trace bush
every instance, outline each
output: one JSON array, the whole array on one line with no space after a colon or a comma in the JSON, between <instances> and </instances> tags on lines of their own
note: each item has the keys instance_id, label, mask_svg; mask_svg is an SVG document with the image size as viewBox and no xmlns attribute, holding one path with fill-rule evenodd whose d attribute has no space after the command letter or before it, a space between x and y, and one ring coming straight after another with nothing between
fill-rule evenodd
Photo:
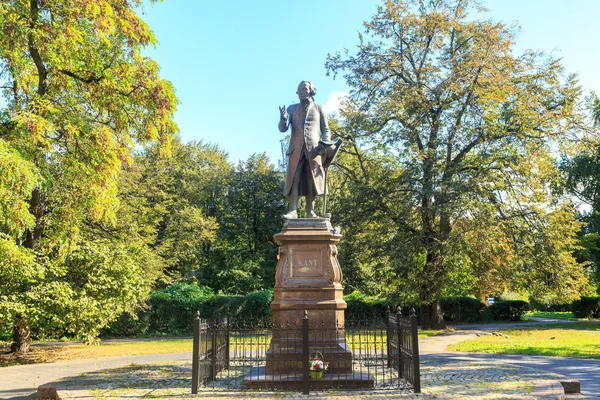
<instances>
[{"instance_id":1,"label":"bush","mask_svg":"<svg viewBox=\"0 0 600 400\"><path fill-rule=\"evenodd\" d=\"M220 317L228 316L231 322L243 320L253 321L269 319L271 315L270 304L274 295L271 290L257 291L244 296L216 296L210 288L184 283L180 283L163 289L157 289L152 292L148 301L149 309L140 311L135 317L124 313L104 331L102 337L126 337L150 335L189 335L192 331L195 314L198 310L202 319L211 319L216 315Z\"/></svg>"},{"instance_id":2,"label":"bush","mask_svg":"<svg viewBox=\"0 0 600 400\"><path fill-rule=\"evenodd\" d=\"M178 334L182 332L190 332L193 324L194 313L199 309L203 318L211 316L213 314L202 313L204 303L209 300L215 297L212 289L191 284L183 283L178 284L162 289L157 289L152 292L150 296L149 303L151 307L151 321L150 330L154 332L158 332Z\"/></svg>"},{"instance_id":3,"label":"bush","mask_svg":"<svg viewBox=\"0 0 600 400\"><path fill-rule=\"evenodd\" d=\"M385 318L387 303L385 300L363 294L355 290L354 292L343 297L347 304L347 308L345 312L345 320L356 320L381 319Z\"/></svg>"},{"instance_id":4,"label":"bush","mask_svg":"<svg viewBox=\"0 0 600 400\"><path fill-rule=\"evenodd\" d=\"M150 329L150 314L149 310L140 310L136 315L132 315L129 313L123 313L107 327L101 330L100 337L127 337L144 336L148 334Z\"/></svg>"},{"instance_id":5,"label":"bush","mask_svg":"<svg viewBox=\"0 0 600 400\"><path fill-rule=\"evenodd\" d=\"M471 297L460 296L456 297L449 297L441 300L441 305L444 319L448 321L461 322L475 322L480 320L482 313L485 309L486 305L478 299Z\"/></svg>"},{"instance_id":6,"label":"bush","mask_svg":"<svg viewBox=\"0 0 600 400\"><path fill-rule=\"evenodd\" d=\"M211 319L216 315L220 317L228 317L232 323L247 321L256 321L269 320L271 316L270 304L273 300L273 290L265 290L253 292L244 296L231 296L215 295L210 288L184 283L180 283L169 287L154 290L149 297L147 309L139 312L136 317L124 313L106 329L102 333L102 337L123 337L169 335L189 335L192 331L195 314L198 310L202 319ZM357 292L344 296L348 306L345 313L346 320L377 319L385 317L387 304L384 300ZM404 308L402 312L407 313L409 308Z\"/></svg>"},{"instance_id":7,"label":"bush","mask_svg":"<svg viewBox=\"0 0 600 400\"><path fill-rule=\"evenodd\" d=\"M519 321L524 314L529 308L529 303L525 301L521 300L506 300L502 301L498 301L489 307L494 320L513 321Z\"/></svg>"},{"instance_id":8,"label":"bush","mask_svg":"<svg viewBox=\"0 0 600 400\"><path fill-rule=\"evenodd\" d=\"M529 302L530 306L530 310L535 311L560 312L566 312L571 311L571 303L551 303L547 301L542 299L530 298Z\"/></svg>"},{"instance_id":9,"label":"bush","mask_svg":"<svg viewBox=\"0 0 600 400\"><path fill-rule=\"evenodd\" d=\"M576 318L600 318L600 297L596 296L592 297L582 296L580 300L576 300L572 302L571 306L571 310Z\"/></svg>"}]
</instances>

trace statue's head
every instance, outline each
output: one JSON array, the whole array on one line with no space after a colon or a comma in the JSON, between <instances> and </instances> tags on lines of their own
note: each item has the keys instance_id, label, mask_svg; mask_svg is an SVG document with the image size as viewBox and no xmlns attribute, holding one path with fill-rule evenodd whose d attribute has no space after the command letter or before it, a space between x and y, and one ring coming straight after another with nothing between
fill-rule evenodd
<instances>
[{"instance_id":1,"label":"statue's head","mask_svg":"<svg viewBox=\"0 0 600 400\"><path fill-rule=\"evenodd\" d=\"M316 89L314 85L309 81L302 81L298 86L297 92L296 92L300 100L305 100L316 95L317 90Z\"/></svg>"}]
</instances>

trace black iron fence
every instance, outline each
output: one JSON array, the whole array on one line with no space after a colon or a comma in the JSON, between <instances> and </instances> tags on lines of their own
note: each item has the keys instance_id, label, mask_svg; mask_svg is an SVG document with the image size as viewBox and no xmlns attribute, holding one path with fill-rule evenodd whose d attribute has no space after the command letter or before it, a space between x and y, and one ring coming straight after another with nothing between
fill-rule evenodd
<instances>
[{"instance_id":1,"label":"black iron fence","mask_svg":"<svg viewBox=\"0 0 600 400\"><path fill-rule=\"evenodd\" d=\"M385 319L360 320L330 323L313 318L309 319L306 313L301 321L288 321L280 326L273 326L272 321L229 321L225 319L201 320L197 314L194 324L192 393L197 394L200 387L216 390L268 389L273 390L300 390L307 394L310 390L367 388L384 389L412 388L416 393L420 392L419 360L416 315L405 317L388 311ZM319 374L318 360L322 360L327 369Z\"/></svg>"},{"instance_id":2,"label":"black iron fence","mask_svg":"<svg viewBox=\"0 0 600 400\"><path fill-rule=\"evenodd\" d=\"M411 309L410 316L406 317L402 315L400 307L397 313L392 313L388 310L386 313L387 327L387 343L388 365L398 371L399 376L404 378L413 385L414 393L420 393L420 369L419 360L417 316L414 309Z\"/></svg>"}]
</instances>

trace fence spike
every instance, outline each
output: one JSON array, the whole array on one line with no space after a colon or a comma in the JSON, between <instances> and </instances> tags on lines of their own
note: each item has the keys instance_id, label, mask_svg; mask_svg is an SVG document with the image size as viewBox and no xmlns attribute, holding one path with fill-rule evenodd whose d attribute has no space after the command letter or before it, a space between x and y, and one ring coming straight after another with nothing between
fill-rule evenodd
<instances>
[{"instance_id":1,"label":"fence spike","mask_svg":"<svg viewBox=\"0 0 600 400\"><path fill-rule=\"evenodd\" d=\"M402 310L401 306L398 306L397 311L398 314L402 314Z\"/></svg>"},{"instance_id":2,"label":"fence spike","mask_svg":"<svg viewBox=\"0 0 600 400\"><path fill-rule=\"evenodd\" d=\"M416 316L416 311L414 307L412 309L411 307L410 314L412 316Z\"/></svg>"},{"instance_id":3,"label":"fence spike","mask_svg":"<svg viewBox=\"0 0 600 400\"><path fill-rule=\"evenodd\" d=\"M200 319L200 312L198 311L196 311L195 315L195 319L198 320Z\"/></svg>"},{"instance_id":4,"label":"fence spike","mask_svg":"<svg viewBox=\"0 0 600 400\"><path fill-rule=\"evenodd\" d=\"M308 319L308 314L307 310L304 310L304 319Z\"/></svg>"}]
</instances>

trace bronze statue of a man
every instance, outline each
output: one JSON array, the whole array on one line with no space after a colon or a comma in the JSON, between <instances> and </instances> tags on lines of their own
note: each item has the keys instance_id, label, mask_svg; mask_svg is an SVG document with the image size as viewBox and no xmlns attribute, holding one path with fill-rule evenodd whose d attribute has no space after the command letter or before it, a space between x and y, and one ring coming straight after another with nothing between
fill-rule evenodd
<instances>
[{"instance_id":1,"label":"bronze statue of a man","mask_svg":"<svg viewBox=\"0 0 600 400\"><path fill-rule=\"evenodd\" d=\"M313 97L316 93L316 89L310 81L301 81L298 87L297 94L301 103L290 105L286 110L285 106L280 107L279 131L286 132L291 125L291 133L289 145L287 152L288 160L284 194L289 200L289 210L283 217L287 219L297 218L297 201L299 196L306 196L306 217L315 218L314 204L316 195L322 195L326 192L325 181L325 174L323 163L327 154L327 147L330 143L330 132L325 113L322 106L316 104Z\"/></svg>"}]
</instances>

